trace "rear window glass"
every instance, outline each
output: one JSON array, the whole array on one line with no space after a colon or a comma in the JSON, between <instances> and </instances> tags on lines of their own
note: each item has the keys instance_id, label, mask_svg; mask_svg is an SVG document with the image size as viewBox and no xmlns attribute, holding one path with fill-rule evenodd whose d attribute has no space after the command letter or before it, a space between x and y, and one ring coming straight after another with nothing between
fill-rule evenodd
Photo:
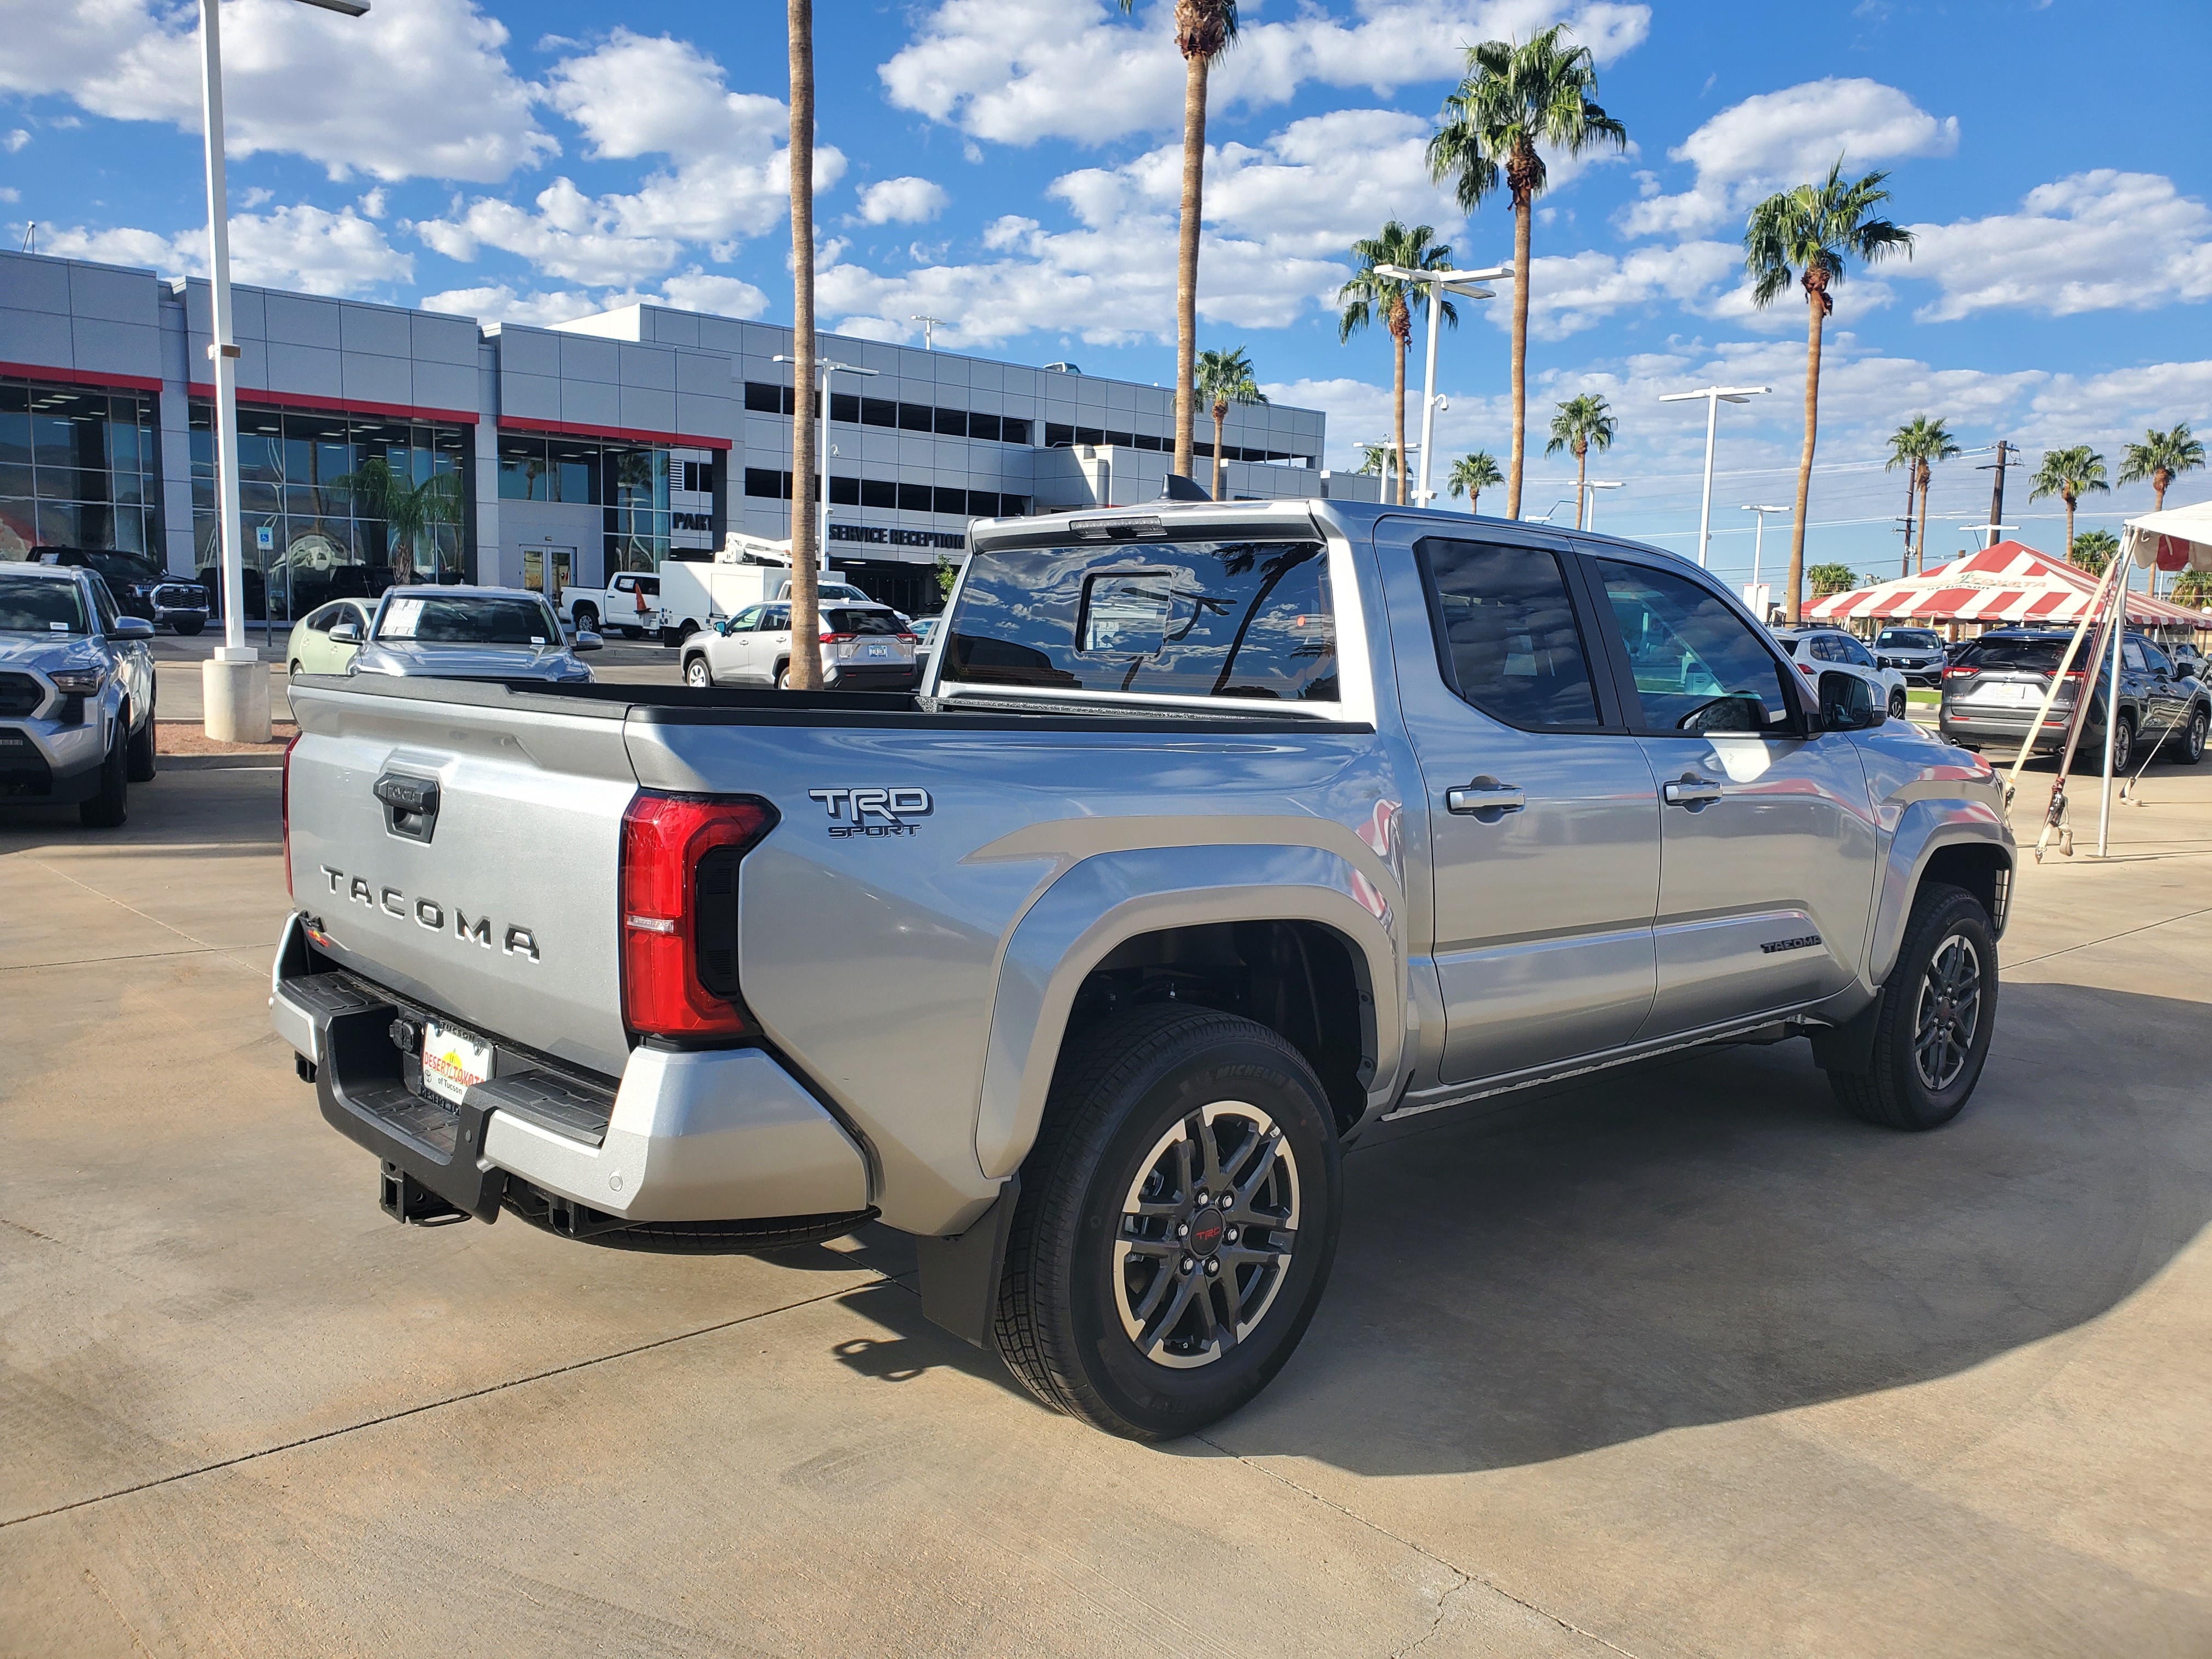
<instances>
[{"instance_id":1,"label":"rear window glass","mask_svg":"<svg viewBox=\"0 0 2212 1659\"><path fill-rule=\"evenodd\" d=\"M1300 541L1146 543L980 551L972 556L958 606L945 622L945 678L977 685L1292 701L1335 701L1339 695L1335 640L1323 544Z\"/></svg>"},{"instance_id":2,"label":"rear window glass","mask_svg":"<svg viewBox=\"0 0 2212 1659\"><path fill-rule=\"evenodd\" d=\"M2021 669L2046 672L2057 669L2067 642L2062 640L2044 641L1983 641L1969 647L1961 657L1961 665L1978 670ZM2086 658L2087 651L2077 653L2077 658Z\"/></svg>"},{"instance_id":3,"label":"rear window glass","mask_svg":"<svg viewBox=\"0 0 2212 1659\"><path fill-rule=\"evenodd\" d=\"M901 631L896 617L889 611L856 609L834 609L824 613L824 620L828 631L861 635L895 635Z\"/></svg>"}]
</instances>

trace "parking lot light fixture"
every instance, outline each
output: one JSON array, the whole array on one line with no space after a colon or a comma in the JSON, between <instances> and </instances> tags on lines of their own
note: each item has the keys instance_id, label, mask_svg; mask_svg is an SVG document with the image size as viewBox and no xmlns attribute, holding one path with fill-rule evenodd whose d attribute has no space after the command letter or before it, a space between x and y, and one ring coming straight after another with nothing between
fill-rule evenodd
<instances>
[{"instance_id":1,"label":"parking lot light fixture","mask_svg":"<svg viewBox=\"0 0 2212 1659\"><path fill-rule=\"evenodd\" d=\"M1430 289L1419 449L1421 459L1414 503L1423 506L1431 505L1436 495L1430 483L1434 416L1440 402L1435 388L1439 315L1443 294L1449 293L1474 300L1495 297L1495 291L1484 284L1513 277L1514 267L1509 263L1481 270L1424 270L1389 264L1376 266L1376 274L1393 280L1425 284Z\"/></svg>"},{"instance_id":2,"label":"parking lot light fixture","mask_svg":"<svg viewBox=\"0 0 2212 1659\"><path fill-rule=\"evenodd\" d=\"M1711 501L1713 478L1717 406L1719 403L1744 404L1753 396L1771 392L1771 386L1746 387L1711 386L1690 392L1661 395L1659 402L1675 402L1704 399L1709 404L1698 560L1701 568L1707 565L1710 538Z\"/></svg>"},{"instance_id":3,"label":"parking lot light fixture","mask_svg":"<svg viewBox=\"0 0 2212 1659\"><path fill-rule=\"evenodd\" d=\"M817 357L814 363L820 375L819 420L820 423L818 502L817 568L826 571L829 567L828 543L830 511L829 487L830 378L834 373L842 372L867 377L878 375L881 371L836 361L826 357ZM790 355L776 355L773 362L795 365L798 360ZM793 478L793 496L795 510L799 482Z\"/></svg>"},{"instance_id":4,"label":"parking lot light fixture","mask_svg":"<svg viewBox=\"0 0 2212 1659\"><path fill-rule=\"evenodd\" d=\"M220 588L224 620L224 643L202 667L205 734L218 740L267 742L270 736L270 688L258 653L246 643L236 410L236 365L241 352L234 336L228 240L228 213L218 0L200 0L204 132L210 228L210 337L208 349L215 396L214 424ZM300 0L304 3L352 17L363 16L370 8L362 0Z\"/></svg>"},{"instance_id":5,"label":"parking lot light fixture","mask_svg":"<svg viewBox=\"0 0 2212 1659\"><path fill-rule=\"evenodd\" d=\"M1626 481L1587 480L1585 484L1586 496L1586 508L1584 517L1584 529L1595 531L1595 511L1597 490L1615 489L1626 487Z\"/></svg>"},{"instance_id":6,"label":"parking lot light fixture","mask_svg":"<svg viewBox=\"0 0 2212 1659\"><path fill-rule=\"evenodd\" d=\"M1746 591L1746 596L1761 613L1759 619L1763 623L1766 620L1765 607L1753 598L1759 587L1759 575L1763 544L1764 522L1765 515L1789 513L1793 509L1782 506L1743 504L1739 510L1750 511L1758 515L1754 541L1754 555L1751 580Z\"/></svg>"}]
</instances>

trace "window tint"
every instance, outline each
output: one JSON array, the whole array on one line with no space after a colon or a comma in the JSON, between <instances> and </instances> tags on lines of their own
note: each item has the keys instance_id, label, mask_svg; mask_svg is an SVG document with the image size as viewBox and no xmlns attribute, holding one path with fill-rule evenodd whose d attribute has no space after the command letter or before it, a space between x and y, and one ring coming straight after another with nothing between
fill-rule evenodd
<instances>
[{"instance_id":1,"label":"window tint","mask_svg":"<svg viewBox=\"0 0 2212 1659\"><path fill-rule=\"evenodd\" d=\"M742 610L728 621L726 631L732 633L754 631L760 620L763 607L756 605Z\"/></svg>"},{"instance_id":2,"label":"window tint","mask_svg":"<svg viewBox=\"0 0 2212 1659\"><path fill-rule=\"evenodd\" d=\"M1524 728L1595 726L1600 718L1586 654L1557 555L1541 549L1431 538L1416 548L1435 589L1449 677L1460 696L1498 720Z\"/></svg>"},{"instance_id":3,"label":"window tint","mask_svg":"<svg viewBox=\"0 0 2212 1659\"><path fill-rule=\"evenodd\" d=\"M1759 732L1787 728L1792 709L1781 667L1747 624L1701 584L1671 573L1612 561L1600 561L1597 566L1632 669L1644 729L1656 732Z\"/></svg>"},{"instance_id":4,"label":"window tint","mask_svg":"<svg viewBox=\"0 0 2212 1659\"><path fill-rule=\"evenodd\" d=\"M1970 645L1959 659L1960 665L1980 671L2021 669L2048 672L2056 668L2065 647L2064 640L1983 640ZM2077 653L2077 659L2086 656L2086 652Z\"/></svg>"},{"instance_id":5,"label":"window tint","mask_svg":"<svg viewBox=\"0 0 2212 1659\"><path fill-rule=\"evenodd\" d=\"M2148 667L2152 673L2165 672L2170 675L2175 672L2173 662L2165 653L2147 641L2138 642Z\"/></svg>"},{"instance_id":6,"label":"window tint","mask_svg":"<svg viewBox=\"0 0 2212 1659\"><path fill-rule=\"evenodd\" d=\"M95 573L87 578L93 593L94 608L98 616L101 631L105 634L112 633L119 616L118 608L104 579Z\"/></svg>"},{"instance_id":7,"label":"window tint","mask_svg":"<svg viewBox=\"0 0 2212 1659\"><path fill-rule=\"evenodd\" d=\"M1848 663L1859 667L1870 669L1877 666L1871 654L1855 636L1838 635L1834 639L1838 660Z\"/></svg>"},{"instance_id":8,"label":"window tint","mask_svg":"<svg viewBox=\"0 0 2212 1659\"><path fill-rule=\"evenodd\" d=\"M830 610L823 614L823 620L826 631L859 635L895 635L901 631L896 620L889 611L869 609L841 609Z\"/></svg>"},{"instance_id":9,"label":"window tint","mask_svg":"<svg viewBox=\"0 0 2212 1659\"><path fill-rule=\"evenodd\" d=\"M959 605L946 623L946 678L976 684L1279 700L1334 700L1339 696L1334 635L1323 544L1316 542L1128 544L983 551L971 555Z\"/></svg>"},{"instance_id":10,"label":"window tint","mask_svg":"<svg viewBox=\"0 0 2212 1659\"><path fill-rule=\"evenodd\" d=\"M787 607L777 606L764 612L760 626L761 631L770 632L787 632L790 627L790 615Z\"/></svg>"},{"instance_id":11,"label":"window tint","mask_svg":"<svg viewBox=\"0 0 2212 1659\"><path fill-rule=\"evenodd\" d=\"M310 632L326 633L331 626L343 614L343 607L333 605L323 607L311 613L304 621L304 625Z\"/></svg>"},{"instance_id":12,"label":"window tint","mask_svg":"<svg viewBox=\"0 0 2212 1659\"><path fill-rule=\"evenodd\" d=\"M2124 642L2123 661L2129 672L2147 672L2149 666L2140 641L2130 639Z\"/></svg>"}]
</instances>

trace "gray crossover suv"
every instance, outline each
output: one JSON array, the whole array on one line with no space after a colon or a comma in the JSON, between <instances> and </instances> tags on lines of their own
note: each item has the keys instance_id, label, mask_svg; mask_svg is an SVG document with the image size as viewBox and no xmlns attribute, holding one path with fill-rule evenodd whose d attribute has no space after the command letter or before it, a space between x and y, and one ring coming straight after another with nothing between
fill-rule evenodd
<instances>
[{"instance_id":1,"label":"gray crossover suv","mask_svg":"<svg viewBox=\"0 0 2212 1659\"><path fill-rule=\"evenodd\" d=\"M149 650L150 623L122 614L101 576L88 568L27 564L0 564L0 804L77 804L86 824L110 828L125 821L128 783L150 781L155 773L155 678Z\"/></svg>"}]
</instances>

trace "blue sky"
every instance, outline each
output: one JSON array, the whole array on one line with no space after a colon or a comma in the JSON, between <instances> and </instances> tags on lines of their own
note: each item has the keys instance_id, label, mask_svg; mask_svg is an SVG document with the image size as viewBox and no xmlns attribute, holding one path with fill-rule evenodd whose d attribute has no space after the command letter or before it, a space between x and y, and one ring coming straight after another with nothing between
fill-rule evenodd
<instances>
[{"instance_id":1,"label":"blue sky","mask_svg":"<svg viewBox=\"0 0 2212 1659\"><path fill-rule=\"evenodd\" d=\"M1917 412L1945 416L1965 445L2094 443L2111 459L2148 424L2212 426L2212 121L2197 95L2212 61L2201 4L2075 0L1863 0L1855 7L1607 0L1263 0L1216 74L1200 342L1247 347L1273 396L1328 410L1333 465L1389 429L1389 353L1379 332L1339 345L1332 303L1348 242L1393 216L1436 225L1466 264L1508 258L1511 222L1502 203L1465 223L1425 176L1420 146L1468 43L1567 21L1598 56L1601 98L1634 139L1629 155L1557 163L1535 234L1529 514L1570 493L1571 463L1541 456L1540 426L1559 398L1595 390L1615 405L1623 435L1591 474L1626 483L1602 498L1600 525L1691 550L1703 410L1656 398L1720 377L1776 392L1723 418L1714 563L1747 574L1752 538L1739 502L1788 501L1799 441L1805 309L1794 297L1762 314L1743 295L1739 241L1747 204L1832 161L1891 169L1894 216L1921 235L1915 258L1850 275L1831 323L1810 556L1893 570L1904 479L1880 470L1882 434ZM634 295L770 319L789 315L782 9L635 0L617 10L555 0L383 0L359 23L282 0L234 0L224 7L234 255L239 278L530 321L559 320ZM915 338L913 313L946 319L941 345L1148 380L1171 380L1172 260L1182 80L1163 4L1121 15L1079 0L932 0L899 7L817 0L820 276L824 316L851 333ZM192 271L204 244L192 9L161 0L0 0L0 216L47 251ZM1439 455L1508 447L1504 299L1468 314L1443 346ZM1941 469L1933 507L1951 520L1986 515L1989 479L1972 454ZM2005 515L2031 543L2057 548L2063 531L2014 476ZM2094 502L2106 517L2148 503L2139 488ZM2177 488L2174 502L2212 492L2203 473ZM1931 554L1969 543L1938 529Z\"/></svg>"}]
</instances>

